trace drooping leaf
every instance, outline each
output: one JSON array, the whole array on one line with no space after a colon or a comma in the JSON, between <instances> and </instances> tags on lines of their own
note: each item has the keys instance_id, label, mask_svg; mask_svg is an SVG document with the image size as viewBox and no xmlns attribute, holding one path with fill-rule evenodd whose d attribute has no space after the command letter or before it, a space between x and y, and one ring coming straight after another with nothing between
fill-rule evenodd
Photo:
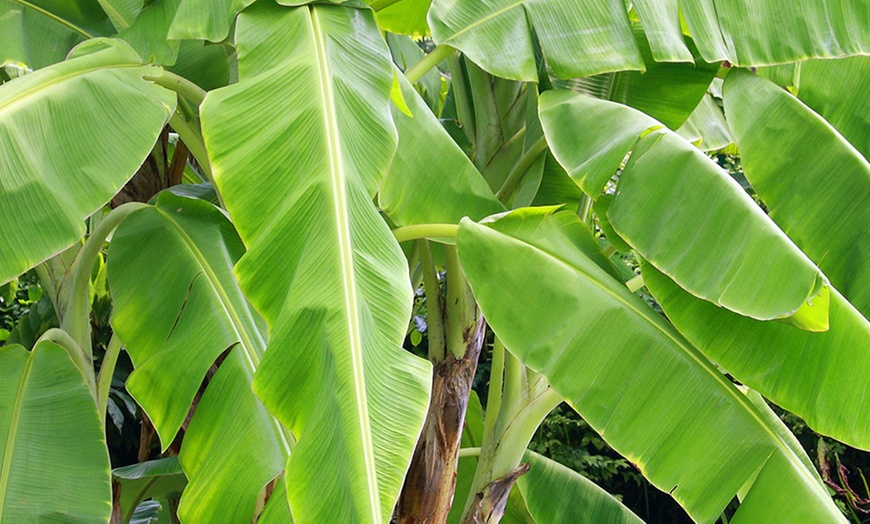
<instances>
[{"instance_id":1,"label":"drooping leaf","mask_svg":"<svg viewBox=\"0 0 870 524\"><path fill-rule=\"evenodd\" d=\"M124 220L115 233L109 249L109 280L115 304L112 326L127 348L135 367L125 386L147 413L159 435L164 449L171 443L186 417L209 368L226 349L229 353L206 388L187 429L179 458L190 483L181 501L181 518L203 521L252 519L258 494L268 482L282 471L290 447L277 421L271 418L251 390L251 382L266 345L262 321L244 298L232 274L232 267L245 250L227 218L209 203L164 192L158 197L157 206L136 211Z\"/></svg>"},{"instance_id":2,"label":"drooping leaf","mask_svg":"<svg viewBox=\"0 0 870 524\"><path fill-rule=\"evenodd\" d=\"M85 523L108 521L111 511L111 490L108 452L93 396L80 373L64 349L50 341L41 341L30 353L17 344L0 347L0 365L4 378L0 383L0 500L0 522L7 524L46 522Z\"/></svg>"},{"instance_id":3,"label":"drooping leaf","mask_svg":"<svg viewBox=\"0 0 870 524\"><path fill-rule=\"evenodd\" d=\"M727 77L724 89L726 115L736 138L747 179L768 207L770 216L821 269L841 293L866 317L870 317L870 207L870 163L829 124L787 92L770 83L747 72L735 71Z\"/></svg>"},{"instance_id":4,"label":"drooping leaf","mask_svg":"<svg viewBox=\"0 0 870 524\"><path fill-rule=\"evenodd\" d=\"M647 31L654 54L658 60L669 60L684 44L680 21L682 15L701 54L707 62L729 61L738 66L758 66L792 62L813 57L824 58L870 53L870 4L862 0L842 0L823 2L804 0L793 2L777 2L746 0L636 0L632 3Z\"/></svg>"},{"instance_id":5,"label":"drooping leaf","mask_svg":"<svg viewBox=\"0 0 870 524\"><path fill-rule=\"evenodd\" d=\"M541 118L554 155L578 183L592 198L631 150L631 156L621 175L607 216L616 233L645 258L693 294L747 316L762 319L790 317L790 321L806 329L823 330L827 324L827 309L820 300L816 308L806 304L807 299L825 292L824 277L816 267L763 212L739 185L702 152L672 132L665 130L646 132L662 125L634 109L568 92L549 91L541 95Z\"/></svg>"},{"instance_id":6,"label":"drooping leaf","mask_svg":"<svg viewBox=\"0 0 870 524\"><path fill-rule=\"evenodd\" d=\"M401 75L400 80L404 98L412 114L410 118L394 106L393 117L399 136L398 148L379 192L380 208L399 226L428 223L458 223L463 216L469 216L476 220L505 209L495 197L486 182L471 162L454 142L407 80Z\"/></svg>"},{"instance_id":7,"label":"drooping leaf","mask_svg":"<svg viewBox=\"0 0 870 524\"><path fill-rule=\"evenodd\" d=\"M778 322L763 322L738 315L691 296L649 265L644 265L643 272L645 282L675 326L699 349L724 368L740 382L754 389L784 408L800 416L815 430L862 449L870 449L870 420L866 415L870 409L870 401L864 393L870 373L870 323L833 288L830 294L830 330L820 333L798 330Z\"/></svg>"},{"instance_id":8,"label":"drooping leaf","mask_svg":"<svg viewBox=\"0 0 870 524\"><path fill-rule=\"evenodd\" d=\"M554 87L570 89L596 98L618 102L646 113L670 128L675 130L684 123L703 98L719 67L718 63L707 63L697 57L693 63L679 63L655 62L646 39L639 24L632 24L632 30L639 50L646 65L646 72L622 71L564 81L553 81Z\"/></svg>"},{"instance_id":9,"label":"drooping leaf","mask_svg":"<svg viewBox=\"0 0 870 524\"><path fill-rule=\"evenodd\" d=\"M0 252L0 282L4 282L71 245L85 234L84 219L105 204L135 172L149 152L175 106L175 94L142 79L144 75L159 76L159 69L142 65L135 53L122 41L110 41L102 50L66 61L0 85L0 221L5 227L4 247Z\"/></svg>"},{"instance_id":10,"label":"drooping leaf","mask_svg":"<svg viewBox=\"0 0 870 524\"><path fill-rule=\"evenodd\" d=\"M670 494L698 521L713 521L746 484L749 498L765 500L765 505L743 505L734 517L759 523L774 520L813 522L845 521L822 485L751 403L713 365L661 317L577 249L565 230L552 227L546 235L533 225L556 219L550 210L521 209L480 226L466 219L461 222L457 244L462 267L490 325L511 352L530 368L545 376L551 385L612 447L637 465L652 483Z\"/></svg>"},{"instance_id":11,"label":"drooping leaf","mask_svg":"<svg viewBox=\"0 0 870 524\"><path fill-rule=\"evenodd\" d=\"M798 93L799 99L824 118L866 158L870 158L870 84L867 80L870 76L870 56L858 56L835 60L812 60L800 64L800 87Z\"/></svg>"},{"instance_id":12,"label":"drooping leaf","mask_svg":"<svg viewBox=\"0 0 870 524\"><path fill-rule=\"evenodd\" d=\"M240 82L209 93L202 107L204 133L218 187L248 252L234 268L241 287L269 323L270 343L253 385L262 402L299 438L287 466L287 497L298 521L386 522L395 503L426 412L430 382L429 364L400 349L409 318L412 295L402 252L371 201L393 153L397 141L388 108L392 73L388 52L369 11L322 5L287 8L261 2L241 14L236 29ZM268 180L269 191L262 191L263 180Z\"/></svg>"},{"instance_id":13,"label":"drooping leaf","mask_svg":"<svg viewBox=\"0 0 870 524\"><path fill-rule=\"evenodd\" d=\"M458 2L454 0L433 0L428 16L433 38L438 44L447 44L457 48L488 72L501 77L527 81L537 81L537 67L535 59L533 37L538 39L545 58L556 76L562 78L573 78L617 70L644 70L644 65L631 33L625 4L619 0L483 0L472 2Z\"/></svg>"},{"instance_id":14,"label":"drooping leaf","mask_svg":"<svg viewBox=\"0 0 870 524\"><path fill-rule=\"evenodd\" d=\"M622 523L639 523L644 522L611 495L591 481L574 471L550 459L531 451L526 451L522 461L530 463L529 471L518 479L517 486L531 515L535 518L535 522L567 522Z\"/></svg>"},{"instance_id":15,"label":"drooping leaf","mask_svg":"<svg viewBox=\"0 0 870 524\"><path fill-rule=\"evenodd\" d=\"M23 64L32 69L41 68L62 61L66 55L74 46L88 38L113 35L115 31L107 17L96 0L68 0L60 2L55 0L29 0L27 4L13 0L0 0L0 34L5 35L0 41L0 64L13 63Z\"/></svg>"}]
</instances>

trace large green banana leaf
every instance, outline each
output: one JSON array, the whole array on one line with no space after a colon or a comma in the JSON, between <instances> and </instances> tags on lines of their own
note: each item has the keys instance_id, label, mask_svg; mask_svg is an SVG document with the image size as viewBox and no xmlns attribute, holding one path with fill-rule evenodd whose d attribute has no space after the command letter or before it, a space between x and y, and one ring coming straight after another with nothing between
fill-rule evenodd
<instances>
[{"instance_id":1,"label":"large green banana leaf","mask_svg":"<svg viewBox=\"0 0 870 524\"><path fill-rule=\"evenodd\" d=\"M798 96L804 103L818 113L832 125L866 158L870 158L870 81L870 56L858 56L835 60L812 60L800 64L800 85Z\"/></svg>"},{"instance_id":2,"label":"large green banana leaf","mask_svg":"<svg viewBox=\"0 0 870 524\"><path fill-rule=\"evenodd\" d=\"M23 64L32 69L41 68L62 61L68 52L77 44L88 38L114 34L113 28L97 0L30 0L26 2L15 0L0 0L0 34L5 35L0 41L0 64L13 63Z\"/></svg>"},{"instance_id":3,"label":"large green banana leaf","mask_svg":"<svg viewBox=\"0 0 870 524\"><path fill-rule=\"evenodd\" d=\"M537 69L534 50L534 37L538 39L544 56L555 75L561 78L571 78L627 69L644 70L644 64L632 35L625 5L621 0L433 0L428 17L434 40L457 48L488 72L501 77L527 81L537 81Z\"/></svg>"},{"instance_id":4,"label":"large green banana leaf","mask_svg":"<svg viewBox=\"0 0 870 524\"><path fill-rule=\"evenodd\" d=\"M488 185L468 158L450 137L412 86L402 75L400 79L402 94L413 116L406 115L394 106L392 111L399 138L397 150L379 192L380 208L399 226L426 223L458 223L463 216L479 219L504 210L503 206L495 197Z\"/></svg>"},{"instance_id":5,"label":"large green banana leaf","mask_svg":"<svg viewBox=\"0 0 870 524\"><path fill-rule=\"evenodd\" d=\"M0 221L7 232L0 255L0 282L7 281L79 240L85 232L84 219L105 204L135 172L150 151L156 139L175 107L175 94L142 79L143 75L158 76L160 69L142 65L138 56L122 41L108 41L102 49L46 68L0 85Z\"/></svg>"},{"instance_id":6,"label":"large green banana leaf","mask_svg":"<svg viewBox=\"0 0 870 524\"><path fill-rule=\"evenodd\" d=\"M738 493L747 494L735 517L735 522L831 522L844 520L820 481L759 410L665 320L595 264L574 243L565 225L578 220L572 213L570 221L547 209L521 209L479 225L464 218L457 239L460 261L481 308L494 331L524 364L545 376L553 387L611 446L638 466L652 483L672 495L699 522L712 522Z\"/></svg>"},{"instance_id":7,"label":"large green banana leaf","mask_svg":"<svg viewBox=\"0 0 870 524\"><path fill-rule=\"evenodd\" d=\"M791 95L775 85L747 72L735 71L726 78L724 93L726 116L733 130L747 179L768 207L770 215L826 274L834 286L866 317L870 317L870 163L829 124Z\"/></svg>"},{"instance_id":8,"label":"large green banana leaf","mask_svg":"<svg viewBox=\"0 0 870 524\"><path fill-rule=\"evenodd\" d=\"M19 524L55 522L88 524L93 522L108 521L111 511L111 496L109 458L94 398L80 373L63 348L49 341L41 341L30 353L17 344L0 348L0 367L4 375L0 383L0 524Z\"/></svg>"},{"instance_id":9,"label":"large green banana leaf","mask_svg":"<svg viewBox=\"0 0 870 524\"><path fill-rule=\"evenodd\" d=\"M531 451L526 451L522 461L530 464L529 471L519 478L517 486L529 512L538 523L580 523L585 522L598 524L639 523L644 522L611 495L595 484L578 473L550 459Z\"/></svg>"},{"instance_id":10,"label":"large green banana leaf","mask_svg":"<svg viewBox=\"0 0 870 524\"><path fill-rule=\"evenodd\" d=\"M824 58L870 53L870 5L864 0L835 0L823 2L804 0L789 2L746 0L636 0L632 2L649 36L653 52L657 60L671 60L684 42L680 20L684 20L706 62L729 61L733 64L743 66L757 66L797 61L812 57Z\"/></svg>"},{"instance_id":11,"label":"large green banana leaf","mask_svg":"<svg viewBox=\"0 0 870 524\"><path fill-rule=\"evenodd\" d=\"M117 31L121 31L131 26L134 22L139 14L144 9L144 4L142 0L97 0L105 13Z\"/></svg>"},{"instance_id":12,"label":"large green banana leaf","mask_svg":"<svg viewBox=\"0 0 870 524\"><path fill-rule=\"evenodd\" d=\"M404 256L371 201L397 144L388 107L392 73L388 52L369 11L323 5L287 8L263 2L241 13L234 33L239 54L239 83L209 93L202 107L204 134L217 184L248 251L234 268L242 289L269 323L270 343L253 385L265 405L299 438L287 467L287 494L297 522L387 522L396 500L427 409L430 384L430 365L400 348L410 313L412 296Z\"/></svg>"},{"instance_id":13,"label":"large green banana leaf","mask_svg":"<svg viewBox=\"0 0 870 524\"><path fill-rule=\"evenodd\" d=\"M816 307L806 304L807 299L824 292L824 278L818 269L761 210L742 188L702 152L672 132L658 129L662 124L631 108L565 91L549 91L541 94L540 113L546 136L554 154L566 170L591 197L598 198L598 192L619 166L628 151L632 154L620 177L607 217L618 234L648 260L693 294L747 316L764 320L792 315L799 310L795 323L810 329L825 329L827 324L827 310L823 301L816 301Z\"/></svg>"},{"instance_id":14,"label":"large green banana leaf","mask_svg":"<svg viewBox=\"0 0 870 524\"><path fill-rule=\"evenodd\" d=\"M643 270L645 282L675 326L699 349L727 370L733 377L790 411L802 417L813 429L859 448L870 449L870 400L865 393L870 375L870 323L833 288L830 295L830 330L820 333L798 330L778 322L762 322L735 314L688 294L648 264Z\"/></svg>"},{"instance_id":15,"label":"large green banana leaf","mask_svg":"<svg viewBox=\"0 0 870 524\"><path fill-rule=\"evenodd\" d=\"M229 349L229 354L207 386L185 434L179 458L190 483L182 498L181 515L192 522L252 520L258 495L265 485L282 471L290 447L278 422L270 417L251 390L251 382L266 345L263 322L247 302L233 277L232 268L245 249L227 218L210 203L163 192L155 206L136 211L122 222L111 241L108 259L109 282L115 304L112 325L126 347L135 367L125 386L150 417L165 449L182 426L209 368L224 351Z\"/></svg>"},{"instance_id":16,"label":"large green banana leaf","mask_svg":"<svg viewBox=\"0 0 870 524\"><path fill-rule=\"evenodd\" d=\"M646 71L621 71L563 81L554 81L553 86L559 88L566 88L601 99L615 101L642 111L674 130L682 125L701 101L720 66L718 63L711 64L697 58L694 63L670 63L654 61L647 39L638 23L632 23L632 30L639 50L646 65Z\"/></svg>"}]
</instances>

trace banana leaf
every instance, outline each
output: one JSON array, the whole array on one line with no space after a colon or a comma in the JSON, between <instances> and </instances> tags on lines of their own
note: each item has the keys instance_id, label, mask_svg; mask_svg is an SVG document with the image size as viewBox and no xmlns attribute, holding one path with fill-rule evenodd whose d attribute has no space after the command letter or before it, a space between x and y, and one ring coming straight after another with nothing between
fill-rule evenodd
<instances>
[{"instance_id":1,"label":"banana leaf","mask_svg":"<svg viewBox=\"0 0 870 524\"><path fill-rule=\"evenodd\" d=\"M115 304L112 325L126 347L135 367L125 385L152 421L165 450L183 425L187 427L179 458L190 483L181 499L180 516L196 521L247 520L254 518L257 499L263 487L283 470L292 439L269 414L250 389L253 376L265 348L265 325L241 293L231 269L245 249L227 218L210 203L163 192L155 205L135 212L124 220L114 234L108 257L108 277ZM229 353L210 378L188 424L184 423L210 368L227 349Z\"/></svg>"},{"instance_id":2,"label":"banana leaf","mask_svg":"<svg viewBox=\"0 0 870 524\"><path fill-rule=\"evenodd\" d=\"M570 230L553 226L568 221L547 208L518 210L477 224L464 218L457 241L460 263L490 325L509 350L528 367L545 376L555 390L616 450L633 462L653 484L672 495L696 521L713 522L739 491L746 494L745 503L736 511L735 521L841 522L845 521L821 482L760 410L662 317L591 261L571 239Z\"/></svg>"},{"instance_id":3,"label":"banana leaf","mask_svg":"<svg viewBox=\"0 0 870 524\"><path fill-rule=\"evenodd\" d=\"M143 76L160 76L159 68L143 65L134 51L122 41L89 41L79 56L0 85L0 147L4 152L0 159L0 221L10 233L4 237L5 244L0 253L0 282L5 282L77 242L85 233L84 219L107 203L136 171L149 152L175 107L175 94L144 80ZM96 50L84 55L87 49Z\"/></svg>"},{"instance_id":4,"label":"banana leaf","mask_svg":"<svg viewBox=\"0 0 870 524\"><path fill-rule=\"evenodd\" d=\"M593 199L620 165L628 152L632 153L620 175L607 216L616 233L649 261L693 294L744 315L766 320L783 317L805 329L824 330L827 325L827 311L824 300L815 301L816 307L809 305L806 300L825 293L825 279L819 270L763 212L738 184L702 152L651 118L629 107L564 91L549 91L541 94L540 113L547 139L555 156L573 179Z\"/></svg>"},{"instance_id":5,"label":"banana leaf","mask_svg":"<svg viewBox=\"0 0 870 524\"><path fill-rule=\"evenodd\" d=\"M306 522L386 522L390 517L423 422L429 397L431 367L400 348L410 315L412 295L404 255L371 201L396 148L396 134L389 111L389 95L393 74L388 52L369 11L324 5L289 8L261 2L240 15L235 35L239 58L239 83L209 93L201 109L204 133L216 182L247 251L234 268L242 289L269 324L270 343L252 386L263 403L298 439L286 469L286 490L295 520Z\"/></svg>"},{"instance_id":6,"label":"banana leaf","mask_svg":"<svg viewBox=\"0 0 870 524\"><path fill-rule=\"evenodd\" d=\"M52 342L41 340L31 352L18 345L0 346L0 367L4 374L4 380L0 381L0 504L0 524L16 524L47 522L81 523L106 522L110 517L112 499L108 453L93 395L65 350Z\"/></svg>"}]
</instances>

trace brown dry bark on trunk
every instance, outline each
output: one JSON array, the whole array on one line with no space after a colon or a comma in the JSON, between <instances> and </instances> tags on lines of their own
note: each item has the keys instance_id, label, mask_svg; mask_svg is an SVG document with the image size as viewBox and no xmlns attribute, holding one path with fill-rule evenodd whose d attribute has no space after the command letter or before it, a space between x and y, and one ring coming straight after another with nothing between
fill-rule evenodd
<instances>
[{"instance_id":1,"label":"brown dry bark on trunk","mask_svg":"<svg viewBox=\"0 0 870 524\"><path fill-rule=\"evenodd\" d=\"M458 456L468 401L479 355L484 342L485 324L480 316L475 325L464 332L466 351L462 358L456 359L449 353L443 361L435 365L433 372L432 397L423 430L413 457L397 509L397 523L402 524L432 524L445 522L452 504L455 486Z\"/></svg>"}]
</instances>

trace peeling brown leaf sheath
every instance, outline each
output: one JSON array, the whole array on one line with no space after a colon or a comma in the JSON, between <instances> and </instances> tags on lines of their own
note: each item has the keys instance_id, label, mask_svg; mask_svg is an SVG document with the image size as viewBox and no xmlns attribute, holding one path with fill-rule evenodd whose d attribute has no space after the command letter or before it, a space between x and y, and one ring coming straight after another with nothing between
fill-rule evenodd
<instances>
[{"instance_id":1,"label":"peeling brown leaf sheath","mask_svg":"<svg viewBox=\"0 0 870 524\"><path fill-rule=\"evenodd\" d=\"M509 495L518 478L529 470L529 463L524 463L504 477L494 481L485 487L482 492L477 493L465 520L465 524L493 524L499 522L504 514Z\"/></svg>"},{"instance_id":2,"label":"peeling brown leaf sheath","mask_svg":"<svg viewBox=\"0 0 870 524\"><path fill-rule=\"evenodd\" d=\"M465 331L466 352L460 360L448 353L445 359L435 365L433 372L432 396L424 427L416 448L397 508L397 524L430 524L446 522L452 503L455 487L458 456L469 397L479 355L484 342L485 324L483 318L479 316L475 325Z\"/></svg>"},{"instance_id":3,"label":"peeling brown leaf sheath","mask_svg":"<svg viewBox=\"0 0 870 524\"><path fill-rule=\"evenodd\" d=\"M140 463L147 461L150 457L151 446L155 431L153 425L145 412L144 411L140 412L142 417L140 429L140 437L137 461Z\"/></svg>"},{"instance_id":4,"label":"peeling brown leaf sheath","mask_svg":"<svg viewBox=\"0 0 870 524\"><path fill-rule=\"evenodd\" d=\"M123 524L123 517L120 499L122 486L118 481L113 479L112 482L112 512L109 524Z\"/></svg>"},{"instance_id":5,"label":"peeling brown leaf sheath","mask_svg":"<svg viewBox=\"0 0 870 524\"><path fill-rule=\"evenodd\" d=\"M256 524L259 520L261 515L269 501L276 486L277 486L278 482L283 474L283 472L274 478L268 483L264 487L258 495L257 501L252 522Z\"/></svg>"}]
</instances>

